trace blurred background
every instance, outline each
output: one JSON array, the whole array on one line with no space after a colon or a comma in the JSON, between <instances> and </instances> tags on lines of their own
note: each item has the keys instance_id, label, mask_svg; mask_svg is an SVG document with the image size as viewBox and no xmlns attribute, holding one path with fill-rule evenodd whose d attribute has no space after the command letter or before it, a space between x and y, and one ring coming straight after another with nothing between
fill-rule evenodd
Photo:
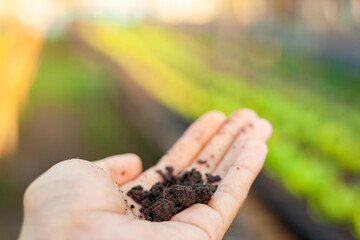
<instances>
[{"instance_id":1,"label":"blurred background","mask_svg":"<svg viewBox=\"0 0 360 240\"><path fill-rule=\"evenodd\" d=\"M254 184L248 199L224 239L360 239L360 0L354 0L163 0L0 0L0 239L13 239L18 236L22 219L22 194L29 183L55 163L73 157L95 160L114 154L136 152L143 160L146 168L153 164L191 122L206 111L217 109L229 114L235 109L246 107L256 110L260 116L269 119L274 127L274 134L269 143L270 151L264 169Z\"/></svg>"}]
</instances>

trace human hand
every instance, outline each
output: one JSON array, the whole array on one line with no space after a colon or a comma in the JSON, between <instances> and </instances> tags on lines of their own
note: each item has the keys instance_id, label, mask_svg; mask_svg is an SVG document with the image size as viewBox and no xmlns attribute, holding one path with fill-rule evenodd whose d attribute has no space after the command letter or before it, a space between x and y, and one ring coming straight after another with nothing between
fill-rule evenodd
<instances>
[{"instance_id":1,"label":"human hand","mask_svg":"<svg viewBox=\"0 0 360 240\"><path fill-rule=\"evenodd\" d=\"M160 160L158 164L142 173L142 167L141 160L135 154L125 154L111 157L95 162L90 162L78 159L66 160L55 165L33 182L25 192L24 201L24 222L20 236L20 240L31 239L169 239L222 239L247 195L252 183L262 167L267 153L267 148L265 144L272 132L272 127L266 120L258 118L253 111L244 109L234 112L228 119L220 112L210 112L201 117L188 128L182 136ZM222 178L217 190L207 204L195 204L173 216L170 221L160 222L151 222L140 219L139 206L125 194L134 186L141 185L146 189L162 179L156 171L170 165L173 166L176 174L184 170L195 168L202 173L219 174ZM198 159L207 160L207 165L197 163ZM132 203L136 208L130 209Z\"/></svg>"}]
</instances>

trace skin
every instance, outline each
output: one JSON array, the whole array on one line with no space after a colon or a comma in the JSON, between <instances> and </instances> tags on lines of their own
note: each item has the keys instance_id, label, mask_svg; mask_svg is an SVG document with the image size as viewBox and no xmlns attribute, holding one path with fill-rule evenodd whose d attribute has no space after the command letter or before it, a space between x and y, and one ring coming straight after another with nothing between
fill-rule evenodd
<instances>
[{"instance_id":1,"label":"skin","mask_svg":"<svg viewBox=\"0 0 360 240\"><path fill-rule=\"evenodd\" d=\"M55 165L33 182L25 192L24 201L25 216L20 236L21 240L32 239L168 239L222 239L224 235L247 196L252 183L262 167L267 154L266 142L272 134L272 126L265 120L257 117L256 113L247 109L235 111L227 120L224 114L214 111L204 115L191 125L167 153L159 160L158 164L143 172L140 158L134 154L126 154L110 157L99 161L93 162L77 159L66 160ZM162 169L171 164L177 173L194 168L204 173L219 174L222 178L217 190L207 204L195 204L172 217L170 221L162 222L149 222L140 218L139 205L126 195L129 189L139 184L148 188L161 179L156 170ZM197 160L207 160L208 165L198 163ZM135 208L130 210L130 204L134 204Z\"/></svg>"}]
</instances>

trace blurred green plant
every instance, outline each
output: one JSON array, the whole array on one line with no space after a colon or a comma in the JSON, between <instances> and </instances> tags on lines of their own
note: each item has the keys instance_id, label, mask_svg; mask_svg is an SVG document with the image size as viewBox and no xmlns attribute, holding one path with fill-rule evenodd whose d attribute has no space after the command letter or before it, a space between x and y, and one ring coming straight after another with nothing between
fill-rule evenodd
<instances>
[{"instance_id":1,"label":"blurred green plant","mask_svg":"<svg viewBox=\"0 0 360 240\"><path fill-rule=\"evenodd\" d=\"M146 25L125 27L107 24L97 24L91 29L80 33L84 41L116 62L129 76L158 101L191 120L212 109L219 109L228 114L238 108L247 107L254 109L262 116L269 119L274 125L274 135L270 142L270 153L265 167L267 173L280 181L290 192L299 197L306 198L310 205L329 220L346 224L351 222L359 232L360 193L358 174L360 170L360 141L359 130L360 108L352 108L334 98L329 100L323 95L314 93L310 88L287 82L283 79L269 76L266 84L248 80L236 74L218 69L207 62L205 48L201 43L185 35L166 29ZM343 181L346 175L353 176L353 181Z\"/></svg>"},{"instance_id":2,"label":"blurred green plant","mask_svg":"<svg viewBox=\"0 0 360 240\"><path fill-rule=\"evenodd\" d=\"M21 121L25 122L35 109L44 105L66 110L76 114L81 127L80 131L86 141L85 145L87 148L88 156L76 156L85 158L98 159L111 155L129 152L135 152L142 156L146 157L145 166L150 166L154 162L148 161L159 156L147 143L127 119L121 112L114 96L114 84L105 70L92 62L75 54L68 46L66 39L61 38L46 43L39 67L38 72L30 93L29 103L25 112L22 117Z\"/></svg>"}]
</instances>

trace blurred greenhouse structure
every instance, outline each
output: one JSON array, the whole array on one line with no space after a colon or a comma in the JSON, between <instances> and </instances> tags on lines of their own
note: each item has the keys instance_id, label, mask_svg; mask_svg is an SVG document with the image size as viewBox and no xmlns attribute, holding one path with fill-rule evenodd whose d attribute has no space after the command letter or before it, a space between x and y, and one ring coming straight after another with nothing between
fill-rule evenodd
<instances>
[{"instance_id":1,"label":"blurred greenhouse structure","mask_svg":"<svg viewBox=\"0 0 360 240\"><path fill-rule=\"evenodd\" d=\"M237 108L252 108L274 125L274 134L269 143L269 155L262 174L266 180L279 185L287 197L304 204L303 211L314 225L326 226L344 239L360 238L360 1L356 0L283 0L279 1L271 0L168 0L100 1L78 0L58 1L36 0L38 7L34 8L25 0L0 0L0 134L0 159L5 159L4 168L0 167L0 186L9 189L4 171L14 164L22 149L21 129L37 105L46 101L61 108L84 112L86 120L80 124L88 127L84 132L88 133L85 146L91 150L78 153L91 158L117 153L118 145L124 144L120 151L128 151L120 133L134 135L129 150L144 152L148 159L145 165L150 166L159 154L141 135L141 131L122 119L124 126L120 127L115 113L118 106L113 103L120 93L113 92L108 80L113 79L123 92L130 91L128 83L142 91L151 100L186 122L190 122L209 110L217 109L229 114ZM300 233L294 230L300 239L330 239L326 233ZM18 188L22 190L36 175L32 173L28 180L21 182ZM20 118L20 147L15 151ZM113 134L113 126L118 126L119 133ZM8 204L5 200L0 195L0 203ZM111 77L105 72L111 70ZM40 65L36 65L40 55ZM19 119L19 111L24 110Z\"/></svg>"}]
</instances>

